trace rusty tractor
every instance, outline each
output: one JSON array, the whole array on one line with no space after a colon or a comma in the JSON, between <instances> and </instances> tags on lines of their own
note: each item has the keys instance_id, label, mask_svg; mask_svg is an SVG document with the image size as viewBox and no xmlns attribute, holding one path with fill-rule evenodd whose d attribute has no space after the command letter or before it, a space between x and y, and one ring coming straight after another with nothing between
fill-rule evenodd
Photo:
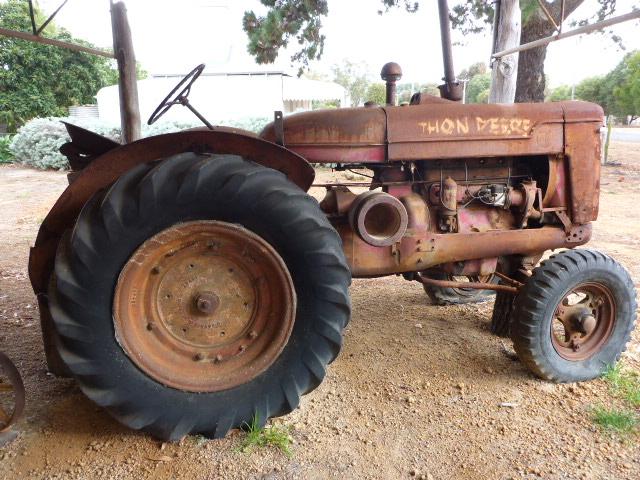
<instances>
[{"instance_id":1,"label":"rusty tractor","mask_svg":"<svg viewBox=\"0 0 640 480\"><path fill-rule=\"evenodd\" d=\"M593 379L620 357L634 327L636 307L634 286L626 270L607 255L578 247L588 242L598 213L602 108L582 102L503 105L467 105L460 103L460 85L453 79L450 58L445 54L446 77L439 97L416 93L409 105L395 106L395 83L402 75L398 64L386 64L381 73L387 84L387 105L304 112L285 117L279 112L260 134L210 125L188 101L189 90L204 68L201 64L178 84L148 120L151 124L176 104L187 106L207 127L152 137L122 145L72 125L66 125L72 141L62 147L73 169L69 185L43 221L30 256L29 275L38 299L48 365L52 373L73 375L86 395L126 425L172 441L192 432L218 438L234 427L288 413L297 407L301 396L321 384L328 364L337 357L350 316L349 286L352 279L398 275L421 284L438 303L476 299L469 291L496 291L491 330L500 335L510 335L520 360L539 377L560 383ZM315 184L327 190L321 203L308 194L315 174L311 163L358 171L371 177L365 182ZM561 249L556 253L540 263L546 251Z\"/></svg>"}]
</instances>

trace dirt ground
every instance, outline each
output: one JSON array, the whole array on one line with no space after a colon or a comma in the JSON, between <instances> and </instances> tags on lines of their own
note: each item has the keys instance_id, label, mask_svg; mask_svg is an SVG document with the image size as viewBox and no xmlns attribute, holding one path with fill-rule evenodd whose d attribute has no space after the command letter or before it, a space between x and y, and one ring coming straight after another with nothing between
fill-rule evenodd
<instances>
[{"instance_id":1,"label":"dirt ground","mask_svg":"<svg viewBox=\"0 0 640 480\"><path fill-rule=\"evenodd\" d=\"M27 257L38 227L49 208L67 184L65 174L5 166L0 168L0 348L15 361L25 380L28 404L18 427L20 438L0 451L0 478L68 479L173 478L321 479L332 478L377 479L411 478L440 479L486 478L495 479L545 478L554 479L640 479L640 439L613 437L598 430L588 416L593 405L619 406L602 380L579 384L556 385L537 380L511 355L509 342L491 335L488 330L492 302L468 306L439 307L430 305L421 287L397 277L352 282L353 315L340 357L329 367L327 378L319 388L303 398L299 410L273 422L291 426L294 443L291 458L270 447L243 454L238 449L243 433L235 431L220 441L187 436L180 444L162 444L146 435L127 430L82 395L72 380L56 378L46 372L37 308L27 275ZM613 255L629 269L636 284L640 288L640 144L613 143L610 153L615 164L604 167L600 215L591 246ZM640 371L640 332L638 328L623 360L627 366ZM326 171L321 176L324 181L335 174Z\"/></svg>"}]
</instances>

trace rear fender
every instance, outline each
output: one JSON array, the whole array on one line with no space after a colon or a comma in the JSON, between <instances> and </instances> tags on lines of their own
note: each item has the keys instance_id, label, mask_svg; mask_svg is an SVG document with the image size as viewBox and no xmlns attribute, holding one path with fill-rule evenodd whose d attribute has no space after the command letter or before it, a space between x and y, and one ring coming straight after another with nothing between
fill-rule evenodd
<instances>
[{"instance_id":1,"label":"rear fender","mask_svg":"<svg viewBox=\"0 0 640 480\"><path fill-rule=\"evenodd\" d=\"M185 152L228 154L235 154L265 166L282 172L295 184L306 191L310 186L315 176L313 168L303 157L283 147L235 129L218 128L214 130L192 130L149 137L111 150L101 155L80 171L73 181L58 199L41 224L35 244L30 253L29 266L29 275L34 291L39 297L46 292L58 244L63 233L73 226L82 208L95 192L109 185L127 171L140 164Z\"/></svg>"}]
</instances>

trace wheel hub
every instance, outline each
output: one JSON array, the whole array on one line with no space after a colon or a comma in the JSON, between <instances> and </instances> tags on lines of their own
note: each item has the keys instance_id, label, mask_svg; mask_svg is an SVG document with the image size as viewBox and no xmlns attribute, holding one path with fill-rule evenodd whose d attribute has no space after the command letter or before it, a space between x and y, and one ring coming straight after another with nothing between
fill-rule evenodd
<instances>
[{"instance_id":1,"label":"wheel hub","mask_svg":"<svg viewBox=\"0 0 640 480\"><path fill-rule=\"evenodd\" d=\"M246 383L267 369L277 358L288 341L295 317L295 293L292 280L282 259L266 241L240 226L216 221L197 221L177 225L159 233L145 242L133 255L121 272L114 298L114 322L116 337L129 358L144 372L162 384L188 391L219 391Z\"/></svg>"},{"instance_id":2,"label":"wheel hub","mask_svg":"<svg viewBox=\"0 0 640 480\"><path fill-rule=\"evenodd\" d=\"M597 353L608 338L613 328L615 317L615 306L611 292L603 285L595 283L588 283L577 286L568 292L556 308L551 324L551 336L553 345L559 355L568 360L578 361L587 359Z\"/></svg>"}]
</instances>

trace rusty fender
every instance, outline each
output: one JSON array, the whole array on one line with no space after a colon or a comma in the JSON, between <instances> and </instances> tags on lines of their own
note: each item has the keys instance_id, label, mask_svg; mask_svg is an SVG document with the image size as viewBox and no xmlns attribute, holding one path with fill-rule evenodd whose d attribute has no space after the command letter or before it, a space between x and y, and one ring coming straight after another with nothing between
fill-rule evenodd
<instances>
[{"instance_id":1,"label":"rusty fender","mask_svg":"<svg viewBox=\"0 0 640 480\"><path fill-rule=\"evenodd\" d=\"M297 154L275 144L237 130L220 128L213 131L205 130L192 130L150 137L114 149L97 158L81 171L74 181L61 195L42 223L34 246L31 250L29 262L29 273L34 292L38 295L46 292L58 243L63 233L72 227L84 204L96 192L112 183L124 173L137 165L184 152L227 154L236 154L268 167L282 172L294 183L306 191L312 183L315 176L314 170L306 160Z\"/></svg>"},{"instance_id":2,"label":"rusty fender","mask_svg":"<svg viewBox=\"0 0 640 480\"><path fill-rule=\"evenodd\" d=\"M403 239L395 245L388 247L375 247L362 241L346 222L334 225L342 237L344 251L354 277L373 277L405 272L420 271L444 263L510 255L525 255L539 253L547 250L561 248L571 248L587 243L591 236L592 226L588 224L578 226L575 235L569 235L560 227L545 227L533 229L502 230L468 233L435 234L430 232L408 229Z\"/></svg>"}]
</instances>

